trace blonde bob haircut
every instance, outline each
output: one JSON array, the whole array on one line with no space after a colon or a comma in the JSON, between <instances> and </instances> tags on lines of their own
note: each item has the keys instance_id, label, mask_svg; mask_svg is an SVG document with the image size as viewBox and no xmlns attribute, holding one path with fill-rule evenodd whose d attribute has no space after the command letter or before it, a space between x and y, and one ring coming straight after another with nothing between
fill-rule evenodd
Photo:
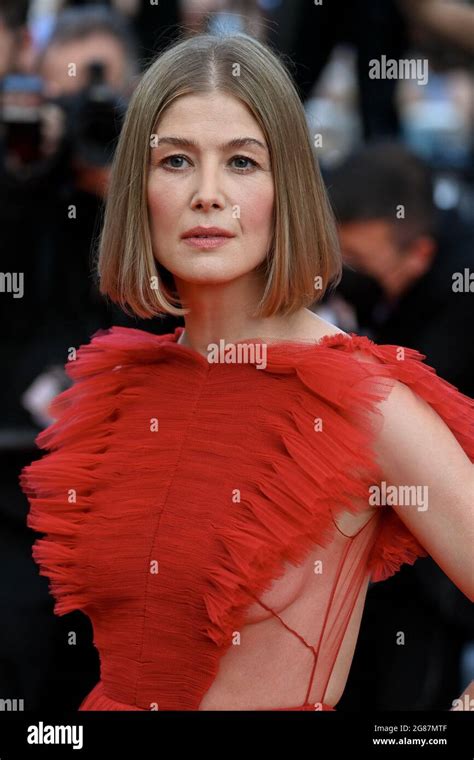
<instances>
[{"instance_id":1,"label":"blonde bob haircut","mask_svg":"<svg viewBox=\"0 0 474 760\"><path fill-rule=\"evenodd\" d=\"M98 271L101 292L128 312L145 319L164 314L181 316L189 312L180 303L172 275L157 262L153 254L147 200L147 187L151 139L161 116L170 104L182 95L219 92L233 95L246 105L264 133L269 150L275 193L271 242L265 260L259 268L264 274L264 288L255 316L265 317L290 314L321 299L328 286L334 287L341 279L341 259L334 219L311 142L303 106L289 73L279 57L268 47L245 33L217 36L206 33L192 36L173 44L154 61L144 73L131 98L115 153L98 252Z\"/></svg>"}]
</instances>

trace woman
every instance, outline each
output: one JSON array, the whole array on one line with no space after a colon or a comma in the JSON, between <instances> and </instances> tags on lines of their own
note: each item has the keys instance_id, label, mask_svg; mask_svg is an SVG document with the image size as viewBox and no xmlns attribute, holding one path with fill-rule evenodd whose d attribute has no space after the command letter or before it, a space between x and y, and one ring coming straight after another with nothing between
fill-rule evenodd
<instances>
[{"instance_id":1,"label":"woman","mask_svg":"<svg viewBox=\"0 0 474 760\"><path fill-rule=\"evenodd\" d=\"M286 69L267 47L243 34L220 38L201 34L170 47L146 72L131 101L115 157L100 249L99 268L102 292L138 316L185 313L185 326L161 337L119 326L96 334L67 366L74 385L53 402L54 423L37 438L50 453L24 470L21 482L31 501L28 525L47 534L34 545L34 557L50 580L59 616L78 608L90 617L101 660L101 680L81 704L80 710L333 710L343 691L354 650L368 584L385 578L428 552L467 596L474 597L468 540L474 460L474 402L440 379L416 351L395 346L378 346L366 338L341 331L307 310L341 274L334 224L308 136L304 112Z\"/></svg>"}]
</instances>

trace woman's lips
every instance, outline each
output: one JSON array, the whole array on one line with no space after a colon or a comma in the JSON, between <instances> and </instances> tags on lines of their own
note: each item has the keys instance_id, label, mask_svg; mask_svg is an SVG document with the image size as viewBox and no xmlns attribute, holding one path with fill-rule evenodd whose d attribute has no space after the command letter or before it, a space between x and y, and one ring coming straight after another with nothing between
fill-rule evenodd
<instances>
[{"instance_id":1,"label":"woman's lips","mask_svg":"<svg viewBox=\"0 0 474 760\"><path fill-rule=\"evenodd\" d=\"M220 236L212 235L208 237L189 237L183 238L184 242L192 247L200 249L213 249L221 246L233 239L233 237Z\"/></svg>"}]
</instances>

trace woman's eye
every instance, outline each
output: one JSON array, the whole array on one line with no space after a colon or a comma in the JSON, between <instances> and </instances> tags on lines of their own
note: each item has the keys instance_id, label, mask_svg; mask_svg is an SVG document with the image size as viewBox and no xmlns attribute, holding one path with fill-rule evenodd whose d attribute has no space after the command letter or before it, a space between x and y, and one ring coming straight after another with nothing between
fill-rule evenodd
<instances>
[{"instance_id":1,"label":"woman's eye","mask_svg":"<svg viewBox=\"0 0 474 760\"><path fill-rule=\"evenodd\" d=\"M184 156L176 154L169 156L161 161L159 165L165 165L166 162L171 161L176 159L181 160L187 160ZM168 168L173 169L179 169L182 167L180 166L175 166L177 165L172 166L168 165Z\"/></svg>"},{"instance_id":2,"label":"woman's eye","mask_svg":"<svg viewBox=\"0 0 474 760\"><path fill-rule=\"evenodd\" d=\"M257 162L245 156L236 156L231 160L234 161L239 161L250 162L250 164L254 167L258 166ZM235 167L240 171L247 171L246 167L239 166L241 167Z\"/></svg>"}]
</instances>

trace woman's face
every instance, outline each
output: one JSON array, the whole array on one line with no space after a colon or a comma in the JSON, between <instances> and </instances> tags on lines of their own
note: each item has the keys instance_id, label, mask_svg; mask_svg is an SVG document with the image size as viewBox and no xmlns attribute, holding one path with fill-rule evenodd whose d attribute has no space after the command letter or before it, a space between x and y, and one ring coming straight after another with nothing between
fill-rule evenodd
<instances>
[{"instance_id":1,"label":"woman's face","mask_svg":"<svg viewBox=\"0 0 474 760\"><path fill-rule=\"evenodd\" d=\"M156 260L174 275L176 283L216 284L227 283L250 273L265 259L271 241L274 188L268 147L262 131L252 115L238 99L228 94L182 95L167 108L157 125L151 143L147 196L153 250ZM198 243L182 238L185 233L195 226L218 227L231 233L234 237L218 239L218 247L211 247L210 240ZM236 139L251 138L248 142L236 144Z\"/></svg>"}]
</instances>

